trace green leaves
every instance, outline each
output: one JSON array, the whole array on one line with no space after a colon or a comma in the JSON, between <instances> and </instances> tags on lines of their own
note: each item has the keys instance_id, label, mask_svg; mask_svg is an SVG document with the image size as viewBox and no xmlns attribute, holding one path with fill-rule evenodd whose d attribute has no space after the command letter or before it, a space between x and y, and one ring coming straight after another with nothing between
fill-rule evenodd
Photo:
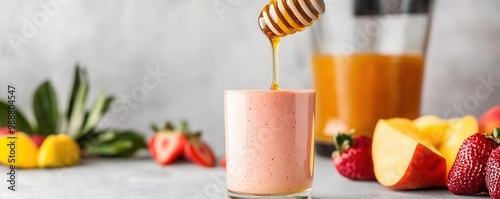
<instances>
[{"instance_id":1,"label":"green leaves","mask_svg":"<svg viewBox=\"0 0 500 199\"><path fill-rule=\"evenodd\" d=\"M16 109L16 128L20 131L30 134L37 133L46 136L59 133L66 133L77 141L81 147L91 155L97 155L107 157L127 157L131 156L138 150L146 147L146 142L141 134L131 131L123 131L121 132L113 130L101 131L96 131L96 127L105 114L110 108L115 98L112 96L108 96L101 92L94 101L90 110L87 110L87 99L89 91L89 82L86 70L78 65L75 66L74 77L72 88L66 113L59 112L57 97L53 87L49 81L43 82L36 90L33 96L33 109L36 120L38 124L38 129L34 125L32 126L17 106ZM8 120L9 102L0 101L0 127L7 126ZM167 127L174 128L170 123Z\"/></svg>"},{"instance_id":2,"label":"green leaves","mask_svg":"<svg viewBox=\"0 0 500 199\"><path fill-rule=\"evenodd\" d=\"M336 148L336 151L340 154L342 154L343 151L350 147L354 145L354 142L353 137L355 132L356 131L352 130L350 132L346 134L341 132L334 136L334 144Z\"/></svg>"},{"instance_id":3,"label":"green leaves","mask_svg":"<svg viewBox=\"0 0 500 199\"><path fill-rule=\"evenodd\" d=\"M186 120L182 120L181 123L181 130L180 128L181 132L189 131L189 125L187 121Z\"/></svg>"},{"instance_id":4,"label":"green leaves","mask_svg":"<svg viewBox=\"0 0 500 199\"><path fill-rule=\"evenodd\" d=\"M69 102L66 117L68 121L68 125L65 132L76 139L82 148L86 151L88 155L95 155L107 157L126 157L130 156L138 150L146 146L144 139L140 134L130 131L120 132L112 130L108 130L103 132L97 132L95 129L99 122L108 110L114 100L114 96L107 96L101 92L94 101L91 109L87 111L86 107L86 103L89 87L89 83L86 71L77 64L74 74L74 80Z\"/></svg>"},{"instance_id":5,"label":"green leaves","mask_svg":"<svg viewBox=\"0 0 500 199\"><path fill-rule=\"evenodd\" d=\"M77 65L75 72L74 82L70 97L70 101L68 105L68 111L67 115L68 125L65 132L72 137L78 137L82 129L86 115L85 111L86 109L86 100L88 93L89 85L88 80L86 76L86 72Z\"/></svg>"},{"instance_id":6,"label":"green leaves","mask_svg":"<svg viewBox=\"0 0 500 199\"><path fill-rule=\"evenodd\" d=\"M57 99L56 94L50 82L46 81L39 86L36 90L33 97L33 104L34 114L39 128L37 133L47 136L48 135L58 133L58 125L59 115L57 103Z\"/></svg>"},{"instance_id":7,"label":"green leaves","mask_svg":"<svg viewBox=\"0 0 500 199\"><path fill-rule=\"evenodd\" d=\"M95 129L99 122L108 110L114 100L114 96L107 96L101 92L94 101L91 110L86 110L86 104L89 88L89 82L86 71L78 65L75 67L73 87L71 92L66 116L68 123L66 129L66 133L77 140L81 147L90 155L97 155L107 157L126 157L130 156L138 150L146 146L144 139L141 135L132 131L128 131L120 132L112 130L97 132Z\"/></svg>"},{"instance_id":8,"label":"green leaves","mask_svg":"<svg viewBox=\"0 0 500 199\"><path fill-rule=\"evenodd\" d=\"M498 128L495 128L491 134L492 135L485 135L495 141L496 143L500 144L500 127L496 127Z\"/></svg>"},{"instance_id":9,"label":"green leaves","mask_svg":"<svg viewBox=\"0 0 500 199\"><path fill-rule=\"evenodd\" d=\"M147 147L146 143L142 135L130 130L124 131L106 130L108 131L98 132L92 136L82 137L87 155L94 155L106 157L129 157L133 155L137 150Z\"/></svg>"},{"instance_id":10,"label":"green leaves","mask_svg":"<svg viewBox=\"0 0 500 199\"><path fill-rule=\"evenodd\" d=\"M500 128L495 128L492 134L495 138L500 138Z\"/></svg>"},{"instance_id":11,"label":"green leaves","mask_svg":"<svg viewBox=\"0 0 500 199\"><path fill-rule=\"evenodd\" d=\"M111 104L114 100L114 97L108 96L101 92L95 100L92 109L89 111L86 110L86 102L88 94L89 87L89 83L86 71L78 65L75 68L73 88L70 95L70 100L68 106L68 112L66 116L68 121L68 125L66 129L66 133L73 137L77 139L93 130L97 125L107 111L108 111Z\"/></svg>"},{"instance_id":12,"label":"green leaves","mask_svg":"<svg viewBox=\"0 0 500 199\"><path fill-rule=\"evenodd\" d=\"M93 108L85 120L85 127L84 125L82 132L78 135L80 136L87 133L91 130L95 128L102 117L109 108L114 99L112 96L106 97L105 94L101 92L97 98L94 104Z\"/></svg>"},{"instance_id":13,"label":"green leaves","mask_svg":"<svg viewBox=\"0 0 500 199\"><path fill-rule=\"evenodd\" d=\"M16 116L15 120L16 122L15 126L17 130L30 134L34 133L34 131L31 125L27 119L19 108L20 107L16 107L16 112L15 116ZM0 101L0 127L6 127L8 124L8 113L9 109L8 108L9 104L8 103L4 101Z\"/></svg>"},{"instance_id":14,"label":"green leaves","mask_svg":"<svg viewBox=\"0 0 500 199\"><path fill-rule=\"evenodd\" d=\"M74 78L73 86L71 91L70 98L70 102L69 100L66 116L68 121L70 119L71 115L73 112L73 107L75 106L75 102L77 94L80 88L80 85L83 84L88 84L88 78L86 70L83 67L82 69L78 63L75 67Z\"/></svg>"},{"instance_id":15,"label":"green leaves","mask_svg":"<svg viewBox=\"0 0 500 199\"><path fill-rule=\"evenodd\" d=\"M75 98L72 109L72 112L69 119L68 120L68 126L66 132L66 133L72 137L76 137L80 132L83 125L84 125L85 115L85 104L88 91L88 84L84 83L80 85L76 93Z\"/></svg>"}]
</instances>

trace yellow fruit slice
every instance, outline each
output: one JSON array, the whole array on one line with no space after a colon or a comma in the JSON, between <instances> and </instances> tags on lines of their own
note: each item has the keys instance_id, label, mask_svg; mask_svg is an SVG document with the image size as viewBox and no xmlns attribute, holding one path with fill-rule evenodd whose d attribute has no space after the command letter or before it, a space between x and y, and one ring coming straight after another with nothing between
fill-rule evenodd
<instances>
[{"instance_id":1,"label":"yellow fruit slice","mask_svg":"<svg viewBox=\"0 0 500 199\"><path fill-rule=\"evenodd\" d=\"M37 168L37 159L38 149L29 136L22 132L18 132L13 135L4 135L0 137L0 163L4 164L9 166L12 165L16 166L16 168Z\"/></svg>"},{"instance_id":2,"label":"yellow fruit slice","mask_svg":"<svg viewBox=\"0 0 500 199\"><path fill-rule=\"evenodd\" d=\"M446 164L445 160L435 148L430 144L419 138L419 129L415 127L411 120L396 118L388 120L381 120L377 123L373 137L372 152L374 166L374 170L377 180L383 185L395 189L415 189L433 187L441 187L445 186L446 178Z\"/></svg>"},{"instance_id":3,"label":"yellow fruit slice","mask_svg":"<svg viewBox=\"0 0 500 199\"><path fill-rule=\"evenodd\" d=\"M440 148L449 125L448 121L433 115L426 115L418 118L413 121L414 125L420 130L420 134L419 136L423 139L428 140L434 147L439 148Z\"/></svg>"},{"instance_id":4,"label":"yellow fruit slice","mask_svg":"<svg viewBox=\"0 0 500 199\"><path fill-rule=\"evenodd\" d=\"M81 157L81 151L78 145L75 140L65 134L59 134L57 135L51 135L47 137L41 146L39 150L38 157L38 163L39 167L44 168L51 168L64 167L71 166L76 164L80 161Z\"/></svg>"},{"instance_id":5,"label":"yellow fruit slice","mask_svg":"<svg viewBox=\"0 0 500 199\"><path fill-rule=\"evenodd\" d=\"M449 120L449 126L445 134L439 150L441 152L447 163L447 171L450 170L454 162L460 147L463 143L465 139L474 134L478 132L478 122L474 116L465 116L465 117L453 119Z\"/></svg>"}]
</instances>

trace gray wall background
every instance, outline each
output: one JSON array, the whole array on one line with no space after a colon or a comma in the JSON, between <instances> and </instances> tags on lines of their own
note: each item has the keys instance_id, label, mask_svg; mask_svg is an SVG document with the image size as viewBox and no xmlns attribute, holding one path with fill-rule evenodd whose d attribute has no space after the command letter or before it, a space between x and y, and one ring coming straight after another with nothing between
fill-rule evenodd
<instances>
[{"instance_id":1,"label":"gray wall background","mask_svg":"<svg viewBox=\"0 0 500 199\"><path fill-rule=\"evenodd\" d=\"M6 99L6 84L13 84L17 87L18 106L31 116L31 94L41 81L49 79L55 84L63 110L66 106L72 78L73 65L77 62L87 66L91 81L91 100L100 91L116 95L119 99L115 110L130 109L128 115L116 110L107 116L108 120L115 127L137 129L150 137L149 124L162 122L168 119L178 121L184 117L191 122L192 128L204 130L206 139L220 155L224 152L223 89L268 88L271 77L271 54L268 42L257 26L257 15L267 0L148 0L144 1L124 0L89 1L73 0L58 2L56 12L47 13L38 3L57 2L53 0L0 0L0 86L0 98ZM437 0L426 70L422 113L451 117L466 114L481 115L487 108L500 103L500 0ZM309 57L311 32L306 31L284 39L280 48L280 80L283 88L311 88L311 79ZM38 17L37 31L32 33L16 50L8 39L13 34L22 35L24 19L32 21ZM157 67L169 76L151 82L158 84L145 90L143 81ZM480 78L491 78L497 85L491 86L487 93L476 94L476 88L482 84ZM139 94L139 98L130 98L131 102L126 104L124 99L134 93ZM214 4L225 7L225 11L215 9ZM463 112L454 110L458 106L463 106ZM40 13L44 13L48 16L45 20Z\"/></svg>"}]
</instances>

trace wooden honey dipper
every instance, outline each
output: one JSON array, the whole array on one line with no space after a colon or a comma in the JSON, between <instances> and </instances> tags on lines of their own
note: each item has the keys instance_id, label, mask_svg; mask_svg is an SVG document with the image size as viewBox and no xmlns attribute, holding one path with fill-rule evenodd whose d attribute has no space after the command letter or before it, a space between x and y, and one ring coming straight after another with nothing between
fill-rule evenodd
<instances>
[{"instance_id":1,"label":"wooden honey dipper","mask_svg":"<svg viewBox=\"0 0 500 199\"><path fill-rule=\"evenodd\" d=\"M271 88L271 90L279 90L278 77L278 48L281 38L287 35L293 34L298 31L301 31L312 25L314 21L318 20L321 14L325 13L325 6L323 0L271 0L269 4L265 5L258 18L259 26L262 31L269 39L272 45L273 59L273 78Z\"/></svg>"},{"instance_id":2,"label":"wooden honey dipper","mask_svg":"<svg viewBox=\"0 0 500 199\"><path fill-rule=\"evenodd\" d=\"M258 19L259 26L266 36L270 38L277 37L283 37L287 35L293 34L298 31L301 31L312 25L314 21L318 20L321 14L325 13L325 5L323 0L272 0L262 10Z\"/></svg>"}]
</instances>

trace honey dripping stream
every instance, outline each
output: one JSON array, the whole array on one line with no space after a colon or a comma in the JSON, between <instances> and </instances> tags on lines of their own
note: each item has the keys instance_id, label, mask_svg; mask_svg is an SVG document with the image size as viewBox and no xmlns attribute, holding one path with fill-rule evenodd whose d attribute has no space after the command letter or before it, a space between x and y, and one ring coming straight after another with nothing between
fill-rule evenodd
<instances>
[{"instance_id":1,"label":"honey dripping stream","mask_svg":"<svg viewBox=\"0 0 500 199\"><path fill-rule=\"evenodd\" d=\"M278 77L278 51L279 45L281 38L279 37L271 37L270 40L272 48L273 66L273 78L272 83L271 90L279 90Z\"/></svg>"},{"instance_id":2,"label":"honey dripping stream","mask_svg":"<svg viewBox=\"0 0 500 199\"><path fill-rule=\"evenodd\" d=\"M267 36L271 43L273 56L273 77L271 90L279 90L278 77L278 49L281 38L299 31L301 31L312 25L314 21L318 20L321 14L323 14L325 10L325 6L323 0L271 0L269 4L265 5L259 16L258 20L259 26L263 33Z\"/></svg>"}]
</instances>

